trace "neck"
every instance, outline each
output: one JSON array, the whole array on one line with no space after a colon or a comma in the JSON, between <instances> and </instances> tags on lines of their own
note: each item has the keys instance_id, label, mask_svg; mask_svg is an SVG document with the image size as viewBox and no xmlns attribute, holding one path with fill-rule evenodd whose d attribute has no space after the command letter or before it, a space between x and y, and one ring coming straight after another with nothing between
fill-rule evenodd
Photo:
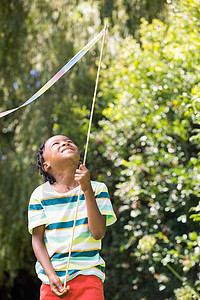
<instances>
[{"instance_id":1,"label":"neck","mask_svg":"<svg viewBox=\"0 0 200 300\"><path fill-rule=\"evenodd\" d=\"M61 193L65 193L73 189L79 185L75 180L74 177L76 170L76 169L74 170L67 170L63 172L58 173L53 175L56 181L56 182L52 184L52 186L57 192Z\"/></svg>"}]
</instances>

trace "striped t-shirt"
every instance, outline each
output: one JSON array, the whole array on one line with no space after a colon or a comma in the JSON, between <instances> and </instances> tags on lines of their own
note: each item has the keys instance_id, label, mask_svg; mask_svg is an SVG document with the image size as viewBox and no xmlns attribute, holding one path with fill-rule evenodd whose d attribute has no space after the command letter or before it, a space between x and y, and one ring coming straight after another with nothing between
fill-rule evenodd
<instances>
[{"instance_id":1,"label":"striped t-shirt","mask_svg":"<svg viewBox=\"0 0 200 300\"><path fill-rule=\"evenodd\" d=\"M49 182L45 182L45 183L36 188L32 194L30 200L28 214L29 228L29 232L32 233L33 228L41 225L45 225L44 240L45 245L55 271L60 278L63 284L65 277L72 232L73 223L76 207L79 189L79 186L68 192L60 194L53 189ZM80 274L85 275L95 275L99 277L104 281L105 277L104 268L105 270L105 261L100 257L101 240L95 240L92 235L89 229L88 222L86 204L83 192L81 191L77 218L68 274L68 281ZM108 193L106 185L102 183L91 181L92 186L98 207L102 215L106 215L106 225L108 226L114 223L116 219ZM49 280L38 260L36 263L36 272L38 276L44 283L49 284Z\"/></svg>"}]
</instances>

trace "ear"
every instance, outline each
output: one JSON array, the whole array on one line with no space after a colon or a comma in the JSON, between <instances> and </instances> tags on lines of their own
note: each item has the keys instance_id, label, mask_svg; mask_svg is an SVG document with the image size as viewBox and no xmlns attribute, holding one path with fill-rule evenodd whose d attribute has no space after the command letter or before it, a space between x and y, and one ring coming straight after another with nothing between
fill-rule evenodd
<instances>
[{"instance_id":1,"label":"ear","mask_svg":"<svg viewBox=\"0 0 200 300\"><path fill-rule=\"evenodd\" d=\"M43 169L44 167L45 172L48 172L50 168L50 164L48 162L44 162L43 165Z\"/></svg>"}]
</instances>

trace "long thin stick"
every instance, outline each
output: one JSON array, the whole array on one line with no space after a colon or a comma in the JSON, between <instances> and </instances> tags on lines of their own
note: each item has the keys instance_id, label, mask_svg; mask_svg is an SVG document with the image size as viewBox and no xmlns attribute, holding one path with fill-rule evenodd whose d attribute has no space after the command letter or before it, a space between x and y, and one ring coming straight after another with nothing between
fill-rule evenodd
<instances>
[{"instance_id":1,"label":"long thin stick","mask_svg":"<svg viewBox=\"0 0 200 300\"><path fill-rule=\"evenodd\" d=\"M103 37L101 49L99 62L97 74L96 81L93 98L89 124L88 130L86 143L85 148L85 152L84 156L83 165L85 165L87 154L89 141L91 129L93 115L94 113L94 109L98 84L100 71L102 58L104 45L105 41L106 34L107 24L105 24L105 29ZM81 186L79 189L77 202L76 207L72 232L72 234L69 252L65 278L64 284L64 288L66 287L67 277L69 276L68 274L70 262L71 255L73 242L74 238L75 229L78 211L79 202L80 198L81 190Z\"/></svg>"},{"instance_id":2,"label":"long thin stick","mask_svg":"<svg viewBox=\"0 0 200 300\"><path fill-rule=\"evenodd\" d=\"M100 71L102 58L104 45L105 41L106 33L107 23L105 26L105 29L103 37L101 49L99 62L97 74L95 87L93 99L91 111L90 118L89 126L88 131L86 144L85 149L85 153L83 163L83 165L85 165L86 159L88 148L89 141L91 128L93 115L94 111L95 102L96 98L97 89L98 85Z\"/></svg>"},{"instance_id":3,"label":"long thin stick","mask_svg":"<svg viewBox=\"0 0 200 300\"><path fill-rule=\"evenodd\" d=\"M70 247L69 251L68 260L66 271L64 284L64 288L66 287L67 277L69 276L68 273L70 262L71 255L73 242L74 238L75 228L76 222L78 211L79 199L80 201L81 188L79 188L78 197L77 201L76 210L75 214L73 227L71 240Z\"/></svg>"}]
</instances>

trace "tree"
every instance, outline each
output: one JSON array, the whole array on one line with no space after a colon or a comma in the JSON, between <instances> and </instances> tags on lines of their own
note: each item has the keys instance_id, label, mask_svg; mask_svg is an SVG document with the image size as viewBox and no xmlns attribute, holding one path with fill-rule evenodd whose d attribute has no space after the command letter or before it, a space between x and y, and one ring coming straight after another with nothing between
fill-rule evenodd
<instances>
[{"instance_id":1,"label":"tree","mask_svg":"<svg viewBox=\"0 0 200 300\"><path fill-rule=\"evenodd\" d=\"M27 280L25 286L28 286L27 282L34 273L34 263L35 259L32 251L30 237L27 232L27 206L31 192L41 181L35 166L35 159L38 146L48 137L53 134L60 133L68 135L76 142L83 152L90 108L96 74L96 64L100 46L96 45L72 70L36 102L0 120L1 136L0 163L1 185L0 208L0 264L1 292L6 300L10 297L14 300L17 294L20 299L34 297L31 288L24 292L23 280ZM140 23L140 17L144 16L150 21L156 13L161 11L164 2L160 1L154 14L149 12L149 7L154 7L150 0L141 2L137 1L132 6L130 1L81 1L62 0L58 1L42 1L34 0L30 2L26 1L2 0L0 4L0 83L1 111L15 107L21 104L35 93L44 84L103 27L104 18L108 18L110 23L108 39L112 39L112 35L120 41L122 37L135 33ZM88 162L93 177L104 177L103 172L110 163L91 146ZM103 103L98 102L96 106L93 128L98 128L98 122L102 117ZM110 188L115 185L115 179L110 175L109 181ZM92 163L95 157L97 161L95 170ZM109 246L109 241L105 241L105 248ZM21 287L16 294L17 284ZM106 168L102 169L104 162ZM34 281L32 276L30 282ZM11 292L14 285L15 290ZM108 59L110 54L107 52Z\"/></svg>"},{"instance_id":2,"label":"tree","mask_svg":"<svg viewBox=\"0 0 200 300\"><path fill-rule=\"evenodd\" d=\"M193 101L199 94L199 65L200 59L199 50L199 0L169 2L169 12L165 23L156 19L150 24L144 18L140 30L140 39L139 43L128 37L121 45L112 60L108 62L103 74L105 80L101 85L102 94L101 101L108 103L107 107L103 112L105 119L99 123L103 126L98 135L99 151L107 161L107 175L115 179L115 205L118 210L118 219L110 246L106 251L106 255L111 257L108 286L108 299L121 299L125 296L129 299L174 299L175 294L179 300L185 292L187 299L197 299L199 287L198 269L200 254L199 233L199 225L190 219L190 209L199 203L199 118L194 112ZM111 162L114 169L111 176L110 167ZM151 285L151 293L148 292Z\"/></svg>"}]
</instances>

